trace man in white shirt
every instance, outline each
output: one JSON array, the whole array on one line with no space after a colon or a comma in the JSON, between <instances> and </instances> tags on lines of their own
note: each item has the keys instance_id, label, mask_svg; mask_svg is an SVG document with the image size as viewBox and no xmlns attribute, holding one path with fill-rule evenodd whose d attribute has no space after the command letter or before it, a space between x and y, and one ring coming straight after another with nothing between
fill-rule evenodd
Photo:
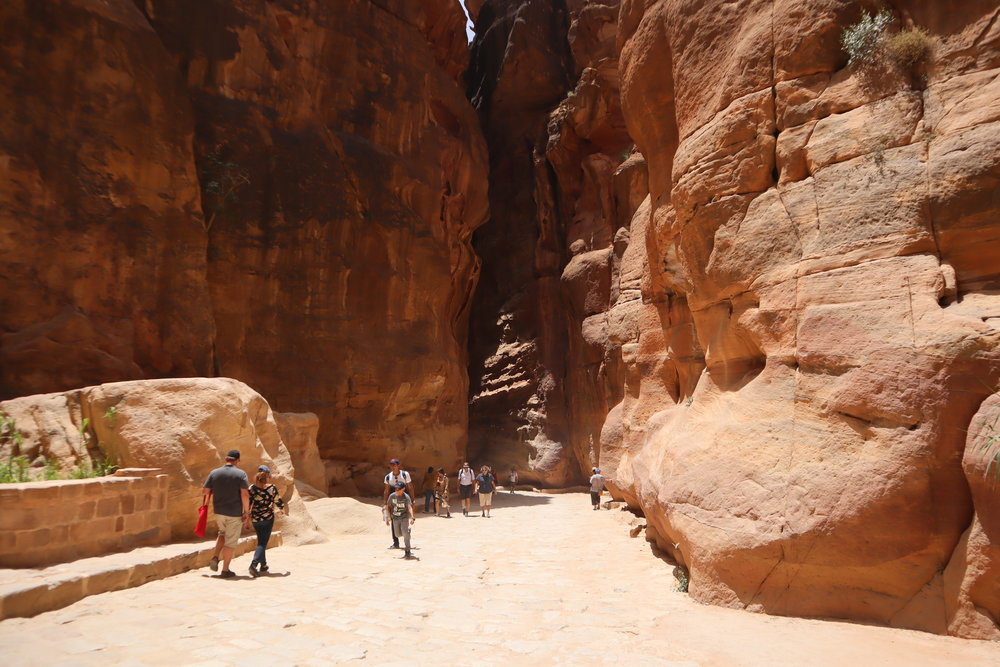
<instances>
[{"instance_id":1,"label":"man in white shirt","mask_svg":"<svg viewBox=\"0 0 1000 667\"><path fill-rule=\"evenodd\" d=\"M384 479L383 508L386 504L391 490L394 492L399 484L403 484L409 492L409 497L413 499L413 488L410 474L406 471L401 469L399 459L394 458L390 460L390 471ZM393 549L399 549L399 536L393 530L393 544L388 548Z\"/></svg>"},{"instance_id":2,"label":"man in white shirt","mask_svg":"<svg viewBox=\"0 0 1000 667\"><path fill-rule=\"evenodd\" d=\"M589 480L590 484L590 493L593 510L599 510L601 493L605 487L606 479L601 473L600 468L594 467L592 470L592 475Z\"/></svg>"},{"instance_id":3,"label":"man in white shirt","mask_svg":"<svg viewBox=\"0 0 1000 667\"><path fill-rule=\"evenodd\" d=\"M463 510L463 515L467 517L471 506L471 500L475 478L475 473L470 467L468 462L465 462L462 467L458 472L458 476L459 492Z\"/></svg>"}]
</instances>

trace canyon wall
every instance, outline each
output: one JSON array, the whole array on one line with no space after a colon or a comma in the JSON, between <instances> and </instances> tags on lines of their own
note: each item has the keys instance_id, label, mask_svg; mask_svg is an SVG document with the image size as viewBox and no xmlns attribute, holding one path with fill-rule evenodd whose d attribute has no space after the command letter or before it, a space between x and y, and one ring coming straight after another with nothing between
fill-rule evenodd
<instances>
[{"instance_id":1,"label":"canyon wall","mask_svg":"<svg viewBox=\"0 0 1000 667\"><path fill-rule=\"evenodd\" d=\"M475 236L484 276L472 313L470 455L499 466L518 465L524 479L551 486L579 482L599 463L613 480L613 494L646 513L649 538L690 572L690 594L700 601L773 613L855 619L973 637L998 638L993 519L996 483L983 474L988 447L965 439L995 412L979 407L1000 381L1000 110L1000 23L995 3L972 1L944 10L913 2L892 2L893 23L881 40L918 26L916 58L903 64L882 51L848 67L840 36L875 3L847 2L625 0L616 2L486 0L478 11L469 90L490 146L492 223Z\"/></svg>"},{"instance_id":2,"label":"canyon wall","mask_svg":"<svg viewBox=\"0 0 1000 667\"><path fill-rule=\"evenodd\" d=\"M620 110L616 45L617 2L529 2L522 0L487 0L478 10L469 81L469 97L480 113L490 150L490 223L476 234L475 247L485 261L473 310L470 340L470 374L471 380L469 458L503 469L518 466L522 480L547 486L564 486L582 481L596 459L604 416L621 398L623 368L619 345L610 342L606 312L617 293L617 274L632 212L645 191L643 162L637 159L615 172L629 157L631 145Z\"/></svg>"},{"instance_id":3,"label":"canyon wall","mask_svg":"<svg viewBox=\"0 0 1000 667\"><path fill-rule=\"evenodd\" d=\"M337 464L332 482L374 491L382 476L372 465L398 454L411 466L458 464L466 446L466 332L469 306L479 270L470 235L487 218L485 144L460 80L468 62L461 8L451 0L408 2L318 2L64 0L42 3L14 0L0 9L5 67L0 82L6 103L0 111L0 243L7 259L0 278L4 301L0 339L2 397L49 392L114 380L199 375L235 377L261 391L278 410L318 414L320 454Z\"/></svg>"},{"instance_id":4,"label":"canyon wall","mask_svg":"<svg viewBox=\"0 0 1000 667\"><path fill-rule=\"evenodd\" d=\"M916 25L928 30L931 49L905 66L885 57L848 66L839 38L868 5L847 1L735 3L625 0L619 19L622 106L631 136L648 163L649 199L632 221L631 239L645 244L637 336L623 347L628 389L605 423L600 455L619 496L645 511L656 544L690 569L690 592L697 600L772 613L847 618L975 637L999 638L996 595L982 590L992 570L990 519L973 513L996 491L969 460L986 452L965 447L971 420L1000 377L1000 78L1000 27L995 3L971 1L946 9L915 2L893 2L894 32ZM967 597L958 613L958 589Z\"/></svg>"}]
</instances>

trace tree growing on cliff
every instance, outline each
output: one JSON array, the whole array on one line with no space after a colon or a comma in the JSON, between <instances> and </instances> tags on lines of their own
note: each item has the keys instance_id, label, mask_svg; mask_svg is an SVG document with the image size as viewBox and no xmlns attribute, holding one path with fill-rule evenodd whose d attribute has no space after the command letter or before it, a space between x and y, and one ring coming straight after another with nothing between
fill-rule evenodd
<instances>
[{"instance_id":1,"label":"tree growing on cliff","mask_svg":"<svg viewBox=\"0 0 1000 667\"><path fill-rule=\"evenodd\" d=\"M216 150L204 156L201 177L203 200L203 208L205 216L204 225L206 232L210 230L218 215L224 211L226 207L239 202L238 193L244 187L250 184L249 174L235 162L226 160L221 157L221 149Z\"/></svg>"}]
</instances>

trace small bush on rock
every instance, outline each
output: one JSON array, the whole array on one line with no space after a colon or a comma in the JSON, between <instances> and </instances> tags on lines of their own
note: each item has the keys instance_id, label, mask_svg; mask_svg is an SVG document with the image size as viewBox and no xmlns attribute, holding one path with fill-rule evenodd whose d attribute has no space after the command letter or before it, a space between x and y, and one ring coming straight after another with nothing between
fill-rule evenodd
<instances>
[{"instance_id":1,"label":"small bush on rock","mask_svg":"<svg viewBox=\"0 0 1000 667\"><path fill-rule=\"evenodd\" d=\"M845 28L841 36L841 44L843 49L848 56L848 64L854 66L872 65L878 58L885 30L895 19L888 10L883 10L873 15L863 10L861 20L857 23Z\"/></svg>"},{"instance_id":2,"label":"small bush on rock","mask_svg":"<svg viewBox=\"0 0 1000 667\"><path fill-rule=\"evenodd\" d=\"M932 39L923 28L916 27L888 36L885 40L884 49L889 58L901 68L911 68L926 60L932 49Z\"/></svg>"}]
</instances>

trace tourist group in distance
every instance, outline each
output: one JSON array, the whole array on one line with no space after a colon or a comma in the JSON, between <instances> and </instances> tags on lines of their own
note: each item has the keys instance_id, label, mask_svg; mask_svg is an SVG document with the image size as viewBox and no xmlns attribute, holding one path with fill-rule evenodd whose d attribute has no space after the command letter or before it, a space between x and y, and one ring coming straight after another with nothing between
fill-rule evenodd
<instances>
[{"instance_id":1,"label":"tourist group in distance","mask_svg":"<svg viewBox=\"0 0 1000 667\"><path fill-rule=\"evenodd\" d=\"M282 500L275 485L270 483L270 471L267 465L259 466L251 486L247 473L239 468L240 452L234 449L228 452L223 466L212 471L204 484L196 534L204 537L207 520L208 502L212 501L218 528L218 536L209 567L216 572L222 564L221 578L231 578L236 576L230 567L242 529L253 527L259 541L248 571L255 578L269 571L266 551L275 520L274 507L288 514L288 507ZM402 469L398 458L389 461L390 471L385 475L382 503L383 520L390 529L392 538L390 549L399 549L401 538L405 558L412 558L411 531L415 518L413 481L409 472ZM466 461L456 475L463 516L471 516L473 495L478 497L480 517L490 518L494 495L500 485L490 466L482 465L477 475ZM444 468L429 466L423 479L421 489L424 500L423 512L451 518L449 477ZM607 481L596 466L590 478L590 495L594 511L599 509L600 497ZM513 466L507 476L507 489L512 495L518 482L518 472Z\"/></svg>"}]
</instances>

